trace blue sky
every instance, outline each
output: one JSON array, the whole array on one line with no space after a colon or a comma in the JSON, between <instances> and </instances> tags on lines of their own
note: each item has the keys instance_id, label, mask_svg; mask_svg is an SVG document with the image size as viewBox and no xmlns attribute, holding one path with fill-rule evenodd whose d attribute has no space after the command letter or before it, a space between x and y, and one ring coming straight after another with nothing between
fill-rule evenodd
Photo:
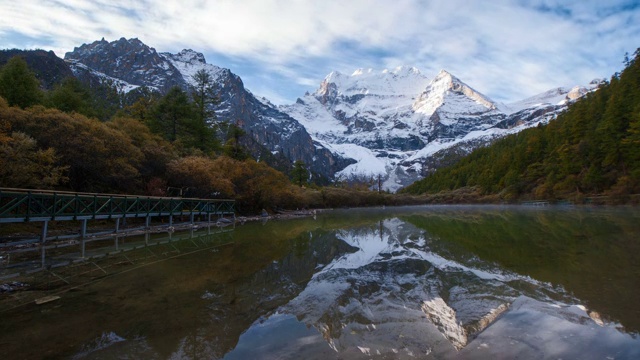
<instances>
[{"instance_id":1,"label":"blue sky","mask_svg":"<svg viewBox=\"0 0 640 360\"><path fill-rule=\"evenodd\" d=\"M640 45L640 1L604 0L447 0L437 1L415 0L152 0L67 0L0 0L0 48L40 48L55 51L59 56L79 45L101 39L137 38L160 52L176 52L186 47L204 53L208 63L228 68L240 76L249 90L278 104L292 103L306 91L314 91L325 76L334 70L349 74L359 68L385 69L405 65L416 66L425 76L434 77L440 69L445 69L479 91L497 101L510 102L530 96L558 86L585 84L595 78L607 78L621 69L625 52L632 54Z\"/></svg>"}]
</instances>

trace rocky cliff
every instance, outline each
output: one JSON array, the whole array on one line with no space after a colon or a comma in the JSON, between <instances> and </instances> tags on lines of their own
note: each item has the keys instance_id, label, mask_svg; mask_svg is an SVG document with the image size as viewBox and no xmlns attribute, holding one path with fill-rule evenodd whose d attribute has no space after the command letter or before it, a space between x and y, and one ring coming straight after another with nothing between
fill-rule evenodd
<instances>
[{"instance_id":1,"label":"rocky cliff","mask_svg":"<svg viewBox=\"0 0 640 360\"><path fill-rule=\"evenodd\" d=\"M65 55L75 74L89 83L92 78L108 79L113 82L124 92L130 91L143 86L162 93L177 85L188 92L193 84L192 76L199 70L206 70L214 80L215 93L219 96L221 102L213 107L218 120L236 124L244 130L248 136L244 141L254 157L260 158L268 157L272 163L284 170L297 160L303 160L308 166L310 171L319 178L329 179L350 162L328 150L312 138L301 124L264 99L259 99L246 89L240 77L228 70L211 64L207 64L203 54L189 49L183 50L176 54L160 53L136 39L121 39L111 42L103 40L80 46Z\"/></svg>"},{"instance_id":2,"label":"rocky cliff","mask_svg":"<svg viewBox=\"0 0 640 360\"><path fill-rule=\"evenodd\" d=\"M12 49L0 51L0 68L11 58L15 56L22 57L41 83L43 88L47 89L51 89L65 78L75 76L69 66L52 51L36 50L25 50Z\"/></svg>"}]
</instances>

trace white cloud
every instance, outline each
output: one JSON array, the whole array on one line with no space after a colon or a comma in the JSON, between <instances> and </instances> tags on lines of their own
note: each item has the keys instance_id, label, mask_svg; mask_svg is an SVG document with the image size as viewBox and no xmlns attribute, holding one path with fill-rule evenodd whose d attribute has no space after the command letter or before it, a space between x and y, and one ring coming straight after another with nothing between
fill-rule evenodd
<instances>
[{"instance_id":1,"label":"white cloud","mask_svg":"<svg viewBox=\"0 0 640 360\"><path fill-rule=\"evenodd\" d=\"M236 58L253 64L249 73L238 73L255 93L274 96L274 102L292 101L313 83L318 84L326 74L334 69L348 73L359 67L390 68L400 65L414 65L431 77L443 67L495 100L516 100L554 87L588 82L594 77L605 77L620 69L624 51L634 52L640 30L640 11L633 1L586 1L570 2L555 0L521 1L517 0L477 1L448 0L436 1L402 0L372 2L365 0L241 0L136 1L30 0L14 1L0 0L0 12L7 21L0 22L0 47L37 47L54 50L59 56L79 45L104 37L108 40L136 37L160 51L178 51L183 48L192 48L210 55L222 54L226 60ZM270 83L263 83L257 71L270 72Z\"/></svg>"}]
</instances>

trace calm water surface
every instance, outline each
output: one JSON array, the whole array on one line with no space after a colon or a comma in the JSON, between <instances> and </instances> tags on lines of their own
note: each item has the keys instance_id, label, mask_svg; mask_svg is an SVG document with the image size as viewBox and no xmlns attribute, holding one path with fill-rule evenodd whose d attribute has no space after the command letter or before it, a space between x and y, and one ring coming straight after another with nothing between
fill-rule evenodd
<instances>
[{"instance_id":1,"label":"calm water surface","mask_svg":"<svg viewBox=\"0 0 640 360\"><path fill-rule=\"evenodd\" d=\"M4 307L0 315L0 350L2 359L68 358L73 359L398 359L427 358L640 359L640 211L634 209L544 208L440 206L403 208L334 210L318 214L317 218L246 224L220 234L210 234L208 229L173 236L174 242L151 245L165 234L147 240L148 246L81 265L57 266L22 279L29 287L0 295ZM49 295L61 296L58 300L35 306L32 299ZM46 263L52 265L62 254L48 250ZM88 253L101 251L96 244Z\"/></svg>"}]
</instances>

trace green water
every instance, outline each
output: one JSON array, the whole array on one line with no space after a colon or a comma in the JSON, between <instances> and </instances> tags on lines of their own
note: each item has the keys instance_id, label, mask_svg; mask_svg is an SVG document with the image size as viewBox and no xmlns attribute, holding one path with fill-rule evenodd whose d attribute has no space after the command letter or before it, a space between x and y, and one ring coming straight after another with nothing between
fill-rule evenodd
<instances>
[{"instance_id":1,"label":"green water","mask_svg":"<svg viewBox=\"0 0 640 360\"><path fill-rule=\"evenodd\" d=\"M139 249L94 262L90 271L51 269L52 274L33 275L33 286L14 293L1 293L0 298L13 307L0 313L0 347L3 359L81 358L92 359L132 358L242 359L479 358L589 358L633 358L640 355L640 258L640 211L627 208L539 208L440 206L399 208L334 210L320 213L314 218L248 223L219 235L207 235L207 229L172 236L183 240L153 246L153 239ZM61 299L37 306L30 299L55 294ZM67 281L54 281L56 274Z\"/></svg>"}]
</instances>

